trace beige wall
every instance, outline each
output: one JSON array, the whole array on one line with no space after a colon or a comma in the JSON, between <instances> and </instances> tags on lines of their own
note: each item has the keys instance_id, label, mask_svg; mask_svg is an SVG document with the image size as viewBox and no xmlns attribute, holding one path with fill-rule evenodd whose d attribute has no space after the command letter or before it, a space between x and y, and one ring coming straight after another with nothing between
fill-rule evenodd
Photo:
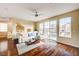
<instances>
[{"instance_id":1,"label":"beige wall","mask_svg":"<svg viewBox=\"0 0 79 59\"><path fill-rule=\"evenodd\" d=\"M39 22L34 22L34 29L40 30L39 29Z\"/></svg>"},{"instance_id":2,"label":"beige wall","mask_svg":"<svg viewBox=\"0 0 79 59\"><path fill-rule=\"evenodd\" d=\"M79 9L66 13L52 17L39 22L39 23L45 21L53 19L56 19L58 23L57 24L57 41L65 44L71 45L77 47L79 47ZM65 17L67 17L70 16L72 17L71 23L72 22L71 28L71 32L72 38L68 39L70 38L59 37L59 26L58 22L59 24L59 19Z\"/></svg>"},{"instance_id":3,"label":"beige wall","mask_svg":"<svg viewBox=\"0 0 79 59\"><path fill-rule=\"evenodd\" d=\"M34 22L30 21L22 20L18 19L14 22L18 22L21 23L21 24L26 26L26 29L29 27L33 27L31 29L31 31L33 31L35 26ZM26 31L27 31L28 30L26 30Z\"/></svg>"},{"instance_id":4,"label":"beige wall","mask_svg":"<svg viewBox=\"0 0 79 59\"><path fill-rule=\"evenodd\" d=\"M79 14L78 16L79 12L78 14L79 10L77 10L69 13L68 13L58 16L58 20L59 19L63 17L71 16L72 17L71 24L72 22L71 27L71 34L72 38L68 39L70 38L63 38L58 36L58 40L56 41L66 44L71 45L77 47L79 47L79 38L78 40L79 32L79 24L78 26L79 22L77 21L79 21L78 17L79 19ZM59 29L59 25L58 24L58 29ZM59 30L58 31L59 34Z\"/></svg>"}]
</instances>

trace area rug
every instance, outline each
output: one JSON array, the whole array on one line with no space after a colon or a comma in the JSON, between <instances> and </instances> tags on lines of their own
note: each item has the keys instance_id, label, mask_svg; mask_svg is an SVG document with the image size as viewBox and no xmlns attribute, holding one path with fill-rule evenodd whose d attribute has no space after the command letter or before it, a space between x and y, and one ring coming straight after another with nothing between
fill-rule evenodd
<instances>
[{"instance_id":1,"label":"area rug","mask_svg":"<svg viewBox=\"0 0 79 59\"><path fill-rule=\"evenodd\" d=\"M18 55L20 55L29 51L41 45L42 44L44 43L40 42L39 44L34 44L27 46L25 43L21 44L17 44L16 46L18 51Z\"/></svg>"}]
</instances>

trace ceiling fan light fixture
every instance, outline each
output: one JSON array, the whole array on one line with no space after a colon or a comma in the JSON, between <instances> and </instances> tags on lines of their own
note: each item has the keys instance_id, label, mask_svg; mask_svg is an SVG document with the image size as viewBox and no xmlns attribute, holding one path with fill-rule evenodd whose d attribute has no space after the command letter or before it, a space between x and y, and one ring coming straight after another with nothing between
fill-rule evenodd
<instances>
[{"instance_id":1,"label":"ceiling fan light fixture","mask_svg":"<svg viewBox=\"0 0 79 59\"><path fill-rule=\"evenodd\" d=\"M38 17L38 14L35 14L35 17Z\"/></svg>"}]
</instances>

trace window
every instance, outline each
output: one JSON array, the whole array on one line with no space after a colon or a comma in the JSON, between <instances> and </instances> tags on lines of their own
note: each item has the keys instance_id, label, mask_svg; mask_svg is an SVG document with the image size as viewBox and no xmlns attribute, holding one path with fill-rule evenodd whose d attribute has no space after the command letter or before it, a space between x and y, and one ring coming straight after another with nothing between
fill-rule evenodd
<instances>
[{"instance_id":1,"label":"window","mask_svg":"<svg viewBox=\"0 0 79 59\"><path fill-rule=\"evenodd\" d=\"M0 32L7 32L7 28L8 30L7 25L6 23L0 23Z\"/></svg>"},{"instance_id":2,"label":"window","mask_svg":"<svg viewBox=\"0 0 79 59\"><path fill-rule=\"evenodd\" d=\"M49 23L49 31L50 35L49 33L50 37L49 36L50 40L55 40L56 42L57 38L57 20L51 20Z\"/></svg>"},{"instance_id":3,"label":"window","mask_svg":"<svg viewBox=\"0 0 79 59\"><path fill-rule=\"evenodd\" d=\"M40 23L39 27L40 31L39 32L43 34L43 36L44 34L46 38L52 40L57 40L57 26L56 28L57 24L57 20L50 20L52 21L47 21Z\"/></svg>"},{"instance_id":4,"label":"window","mask_svg":"<svg viewBox=\"0 0 79 59\"><path fill-rule=\"evenodd\" d=\"M64 37L72 38L71 37L71 17L65 17L67 18L63 18L59 20L59 36Z\"/></svg>"},{"instance_id":5,"label":"window","mask_svg":"<svg viewBox=\"0 0 79 59\"><path fill-rule=\"evenodd\" d=\"M45 21L47 22L44 22L44 34L48 35L49 37L49 21Z\"/></svg>"},{"instance_id":6,"label":"window","mask_svg":"<svg viewBox=\"0 0 79 59\"><path fill-rule=\"evenodd\" d=\"M44 34L44 23L40 23L39 26L39 32L40 34Z\"/></svg>"}]
</instances>

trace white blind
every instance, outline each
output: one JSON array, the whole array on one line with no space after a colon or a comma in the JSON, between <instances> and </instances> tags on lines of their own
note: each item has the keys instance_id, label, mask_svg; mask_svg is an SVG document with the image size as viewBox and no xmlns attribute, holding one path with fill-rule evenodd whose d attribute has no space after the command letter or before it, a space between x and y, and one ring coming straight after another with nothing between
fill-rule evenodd
<instances>
[{"instance_id":1,"label":"white blind","mask_svg":"<svg viewBox=\"0 0 79 59\"><path fill-rule=\"evenodd\" d=\"M7 24L8 25L9 24L5 23L0 23L0 32L7 32L8 28Z\"/></svg>"}]
</instances>

